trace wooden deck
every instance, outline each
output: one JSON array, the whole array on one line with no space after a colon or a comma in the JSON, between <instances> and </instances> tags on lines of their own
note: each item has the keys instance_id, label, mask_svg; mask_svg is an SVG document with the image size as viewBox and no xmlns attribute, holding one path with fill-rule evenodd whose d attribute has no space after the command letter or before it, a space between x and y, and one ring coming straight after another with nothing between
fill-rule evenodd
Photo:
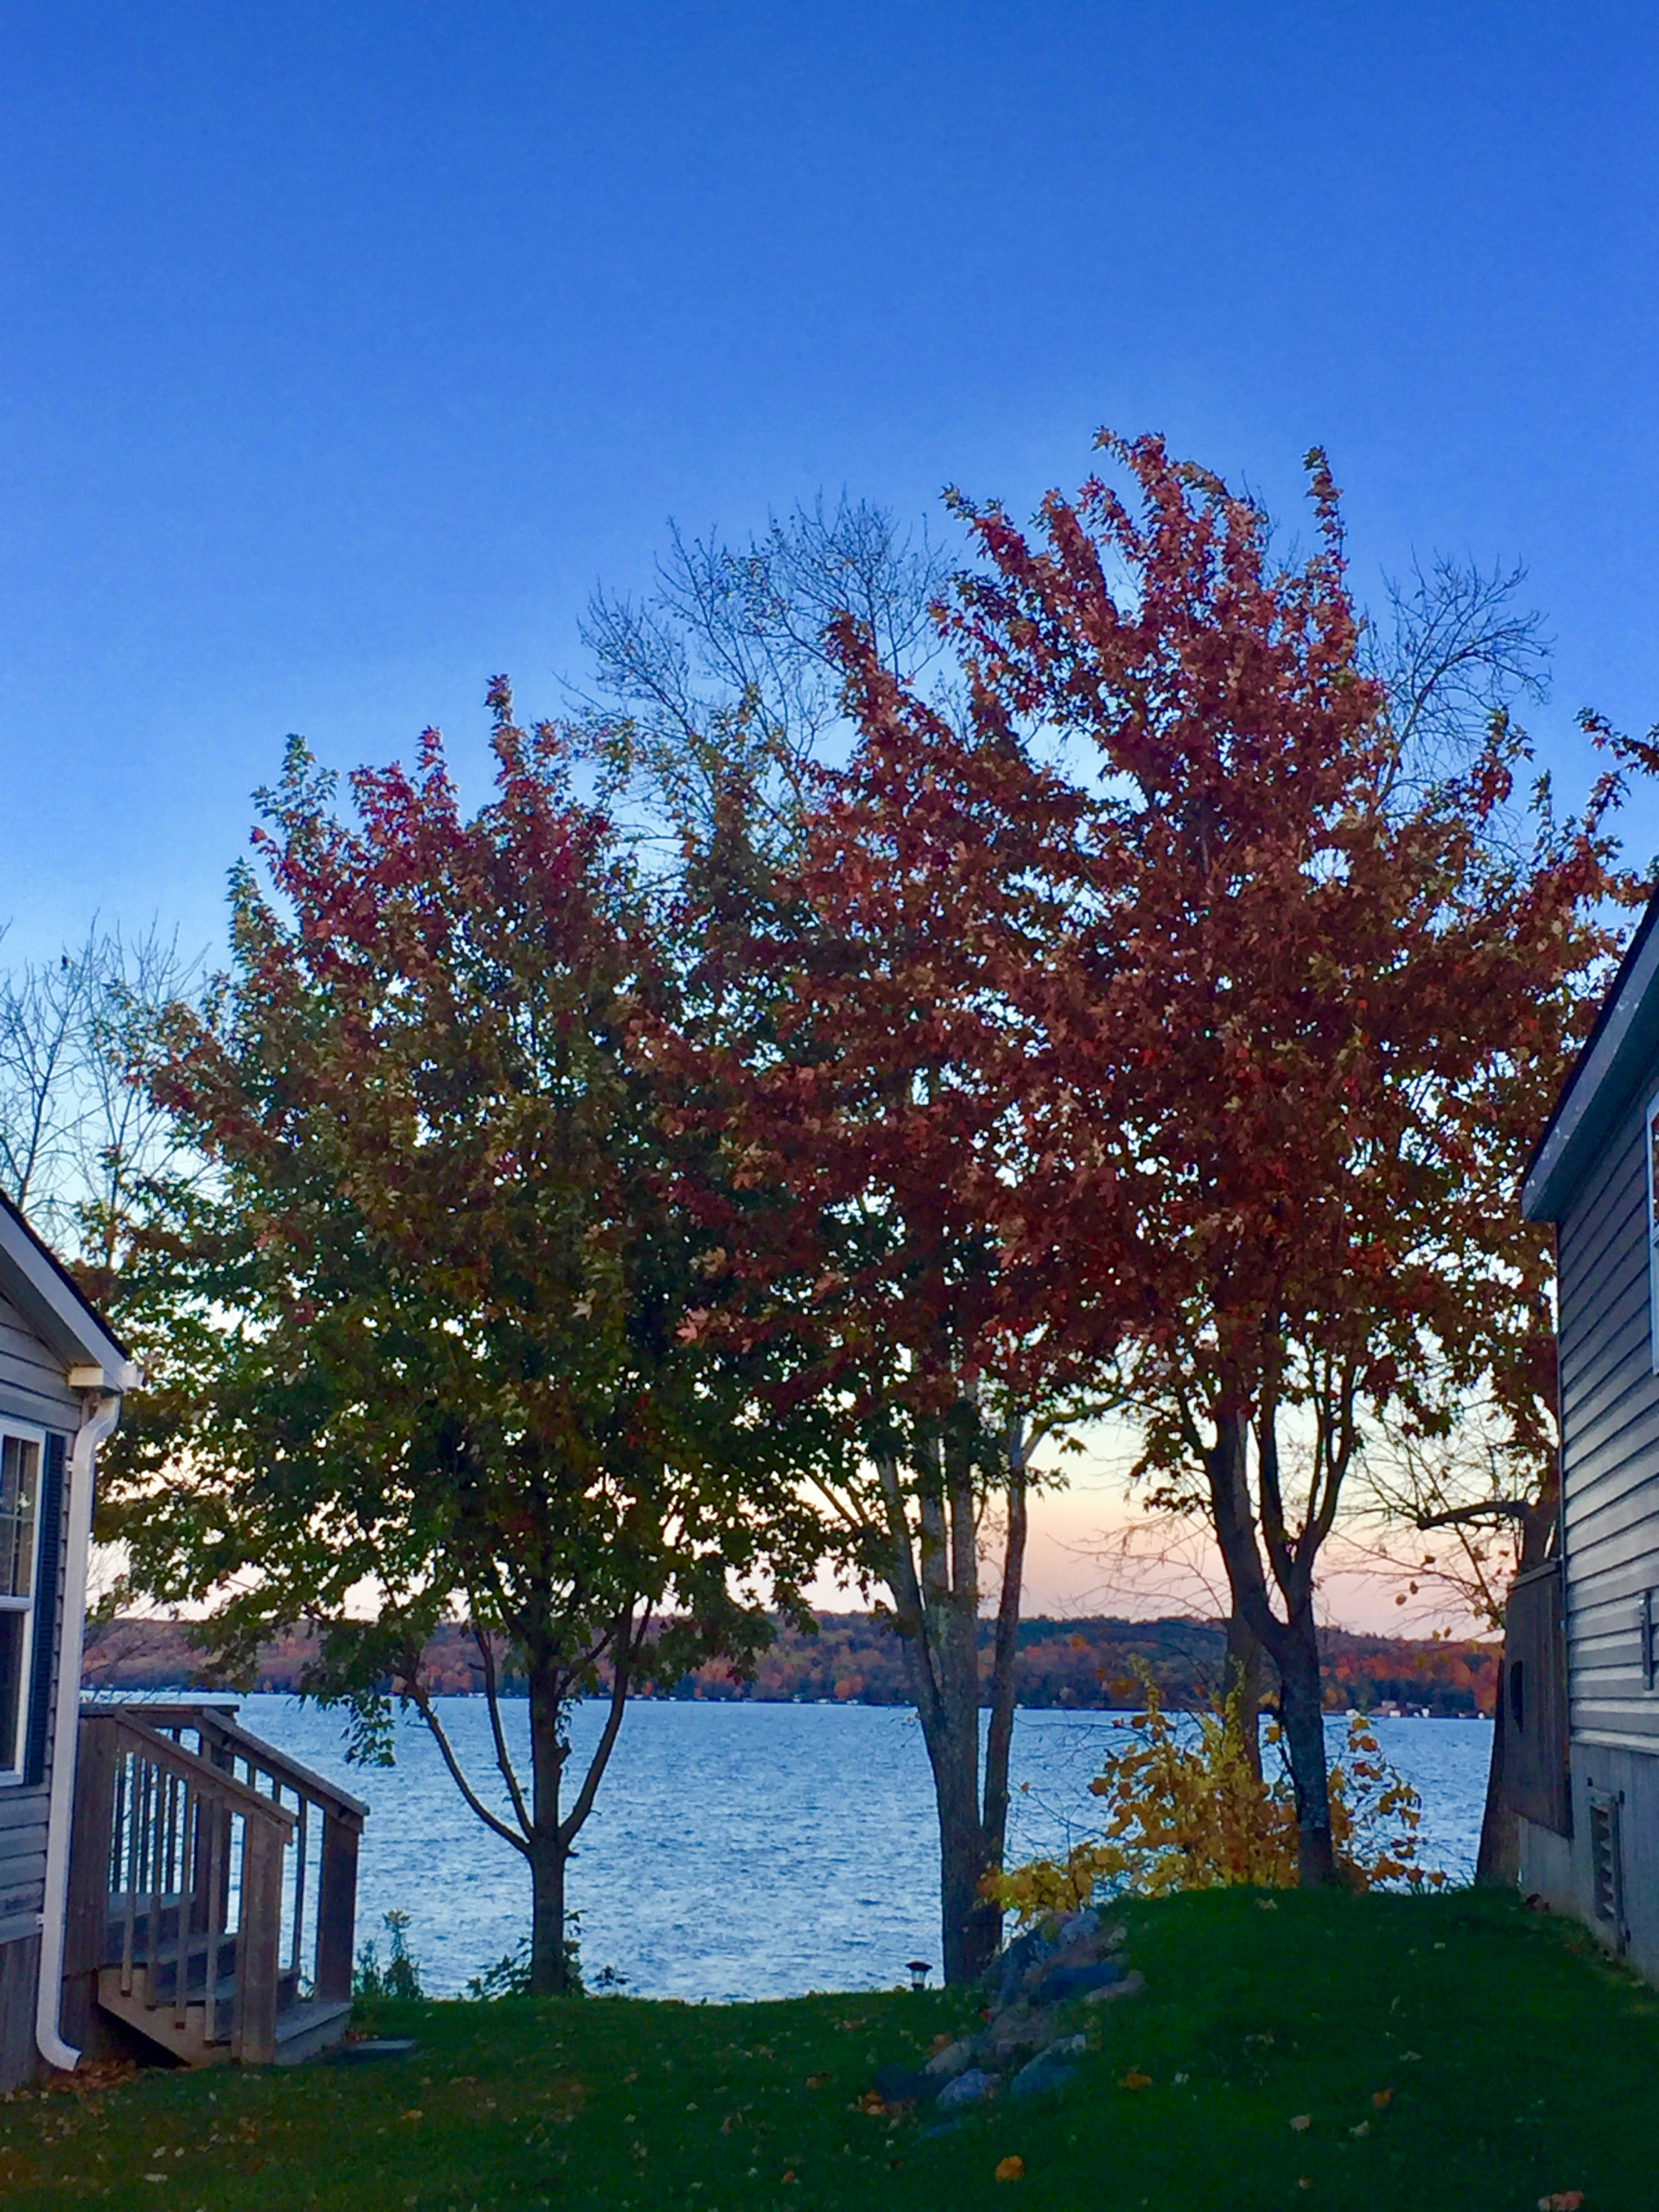
<instances>
[{"instance_id":1,"label":"wooden deck","mask_svg":"<svg viewBox=\"0 0 1659 2212\"><path fill-rule=\"evenodd\" d=\"M185 2064L296 2063L343 2037L350 2013L357 1851L366 1806L242 1729L222 1704L136 1702L82 1705L65 1947L64 2024L70 2040L91 2050L111 2047L120 2029L142 2036Z\"/></svg>"}]
</instances>

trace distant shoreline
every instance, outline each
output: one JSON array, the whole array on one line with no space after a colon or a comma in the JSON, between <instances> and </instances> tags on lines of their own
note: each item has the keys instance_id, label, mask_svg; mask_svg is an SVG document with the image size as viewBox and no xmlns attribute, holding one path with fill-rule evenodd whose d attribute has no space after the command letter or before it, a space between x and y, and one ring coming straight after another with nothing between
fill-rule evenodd
<instances>
[{"instance_id":1,"label":"distant shoreline","mask_svg":"<svg viewBox=\"0 0 1659 2212\"><path fill-rule=\"evenodd\" d=\"M1108 1617L1066 1620L1035 1617L1020 1623L1018 1704L1028 1710L1126 1711L1137 1706L1143 1668L1170 1709L1206 1708L1219 1684L1225 1647L1222 1624L1180 1616L1141 1622ZM892 1706L909 1705L900 1643L887 1620L867 1613L819 1613L816 1637L783 1627L746 1684L717 1664L672 1682L645 1686L641 1695L705 1702L833 1703ZM1491 1713L1500 1650L1495 1643L1391 1638L1332 1630L1324 1632L1326 1704L1332 1711L1425 1713L1437 1718ZM89 1632L82 1676L88 1690L252 1690L295 1694L318 1647L314 1634L294 1632L262 1649L253 1672L233 1685L216 1676L191 1641L188 1624L121 1617ZM481 1694L483 1666L470 1635L454 1626L441 1632L427 1650L432 1688L439 1694Z\"/></svg>"}]
</instances>

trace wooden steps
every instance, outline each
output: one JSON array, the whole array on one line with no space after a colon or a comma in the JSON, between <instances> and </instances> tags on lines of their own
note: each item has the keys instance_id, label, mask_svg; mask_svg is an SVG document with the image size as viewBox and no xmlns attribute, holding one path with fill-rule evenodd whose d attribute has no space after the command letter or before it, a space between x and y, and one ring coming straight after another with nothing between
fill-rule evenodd
<instances>
[{"instance_id":1,"label":"wooden steps","mask_svg":"<svg viewBox=\"0 0 1659 2212\"><path fill-rule=\"evenodd\" d=\"M300 2063L342 2039L349 2027L357 1843L365 1809L359 1802L235 1726L222 1707L136 1704L83 1707L65 1961L65 2011L73 1995L82 2021L99 2014L188 2065Z\"/></svg>"},{"instance_id":2,"label":"wooden steps","mask_svg":"<svg viewBox=\"0 0 1659 2212\"><path fill-rule=\"evenodd\" d=\"M144 2002L137 1990L123 1992L120 1968L104 1968L99 1977L98 2001L107 2013L185 2065L197 2067L231 2063L233 2054L231 2023L234 2015L234 1982L228 1978L215 1988L215 2036L208 2038L205 1993L187 1998L182 2025L173 2000L154 2007ZM284 2066L302 2063L343 2039L349 2024L353 2003L348 1999L292 2001L276 2016L273 2063Z\"/></svg>"}]
</instances>

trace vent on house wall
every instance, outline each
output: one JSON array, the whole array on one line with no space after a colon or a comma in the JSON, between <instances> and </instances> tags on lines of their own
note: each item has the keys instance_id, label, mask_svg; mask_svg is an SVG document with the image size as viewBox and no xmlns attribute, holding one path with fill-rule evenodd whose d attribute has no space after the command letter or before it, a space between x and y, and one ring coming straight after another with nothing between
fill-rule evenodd
<instances>
[{"instance_id":1,"label":"vent on house wall","mask_svg":"<svg viewBox=\"0 0 1659 2212\"><path fill-rule=\"evenodd\" d=\"M1620 1795L1591 1791L1589 1802L1591 1905L1596 1918L1608 1927L1622 1943L1624 1934Z\"/></svg>"}]
</instances>

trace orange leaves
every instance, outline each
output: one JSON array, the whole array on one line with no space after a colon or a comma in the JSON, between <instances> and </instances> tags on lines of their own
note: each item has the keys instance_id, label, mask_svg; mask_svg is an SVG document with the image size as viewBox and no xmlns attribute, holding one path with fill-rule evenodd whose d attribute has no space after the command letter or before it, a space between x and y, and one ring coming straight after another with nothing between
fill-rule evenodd
<instances>
[{"instance_id":1,"label":"orange leaves","mask_svg":"<svg viewBox=\"0 0 1659 2212\"><path fill-rule=\"evenodd\" d=\"M1103 1802L1101 1835L1073 1844L1064 1861L1037 1860L986 1881L983 1893L1024 1919L1087 1903L1103 1881L1146 1893L1224 1886L1292 1887L1297 1878L1297 1827L1290 1777L1259 1778L1245 1756L1236 1708L1199 1717L1196 1737L1165 1711L1150 1676L1142 1676L1147 1709L1114 1729L1115 1742L1089 1790ZM1380 1882L1444 1883L1416 1864L1419 1799L1379 1755L1375 1738L1358 1721L1350 1725L1347 1754L1330 1772L1332 1832L1344 1876L1361 1887ZM1260 1909L1275 1910L1272 1899L1258 1899ZM1283 1756L1282 1737L1269 1735Z\"/></svg>"},{"instance_id":2,"label":"orange leaves","mask_svg":"<svg viewBox=\"0 0 1659 2212\"><path fill-rule=\"evenodd\" d=\"M1547 2194L1537 2199L1538 2212L1580 2212L1584 2202L1584 2192L1577 2189Z\"/></svg>"},{"instance_id":3,"label":"orange leaves","mask_svg":"<svg viewBox=\"0 0 1659 2212\"><path fill-rule=\"evenodd\" d=\"M1133 2068L1121 2078L1120 2086L1124 2089L1135 2092L1143 2091L1153 2086L1152 2077L1137 2069Z\"/></svg>"},{"instance_id":4,"label":"orange leaves","mask_svg":"<svg viewBox=\"0 0 1659 2212\"><path fill-rule=\"evenodd\" d=\"M1024 2179L1025 2168L1024 2159L1017 2154L1010 2154L999 2160L994 2169L994 2179L1000 2182L1012 2182Z\"/></svg>"}]
</instances>

